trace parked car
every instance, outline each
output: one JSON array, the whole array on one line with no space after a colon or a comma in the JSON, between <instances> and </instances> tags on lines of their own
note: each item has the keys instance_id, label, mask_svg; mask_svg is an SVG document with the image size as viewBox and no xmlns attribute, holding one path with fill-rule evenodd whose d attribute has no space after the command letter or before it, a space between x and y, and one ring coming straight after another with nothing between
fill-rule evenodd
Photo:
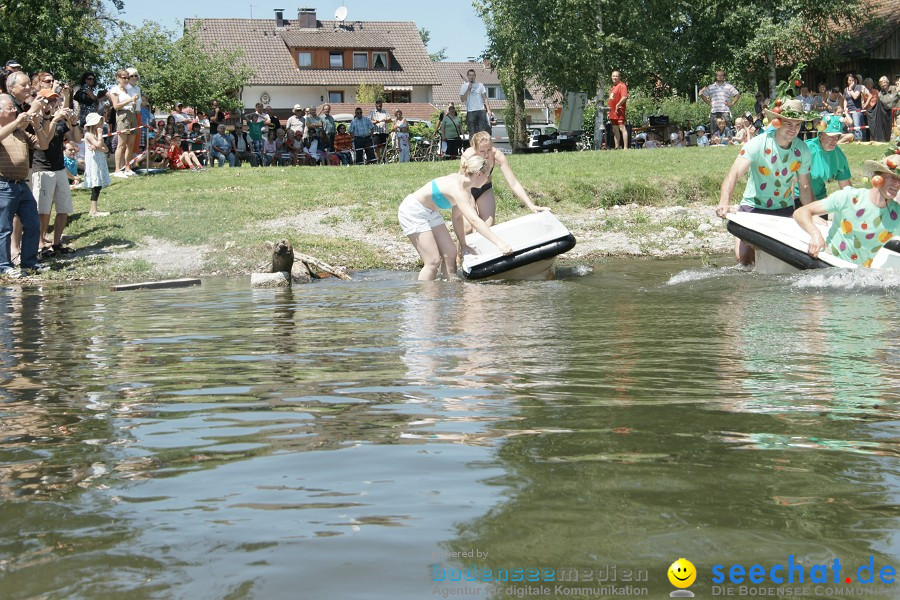
<instances>
[{"instance_id":1,"label":"parked car","mask_svg":"<svg viewBox=\"0 0 900 600\"><path fill-rule=\"evenodd\" d=\"M563 151L572 151L576 150L576 146L580 132L560 132L554 125L543 125L533 126L529 128L529 137L526 152Z\"/></svg>"},{"instance_id":2,"label":"parked car","mask_svg":"<svg viewBox=\"0 0 900 600\"><path fill-rule=\"evenodd\" d=\"M500 149L505 154L512 154L512 149L508 132L504 123L498 123L492 127L492 143L494 147Z\"/></svg>"}]
</instances>

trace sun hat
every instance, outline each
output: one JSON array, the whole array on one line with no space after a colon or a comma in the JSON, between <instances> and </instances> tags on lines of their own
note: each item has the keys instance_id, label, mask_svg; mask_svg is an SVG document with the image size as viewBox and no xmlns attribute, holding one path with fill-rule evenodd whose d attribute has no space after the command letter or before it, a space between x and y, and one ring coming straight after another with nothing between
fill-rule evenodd
<instances>
[{"instance_id":1,"label":"sun hat","mask_svg":"<svg viewBox=\"0 0 900 600\"><path fill-rule=\"evenodd\" d=\"M839 115L829 115L823 116L817 127L819 133L831 136L838 136L842 134L842 119Z\"/></svg>"},{"instance_id":2,"label":"sun hat","mask_svg":"<svg viewBox=\"0 0 900 600\"><path fill-rule=\"evenodd\" d=\"M38 97L47 99L58 98L60 97L58 93L51 89L41 89L37 94Z\"/></svg>"},{"instance_id":3,"label":"sun hat","mask_svg":"<svg viewBox=\"0 0 900 600\"><path fill-rule=\"evenodd\" d=\"M766 108L763 112L770 122L777 118L783 121L798 121L805 122L818 120L820 117L818 113L804 110L802 102L799 98L792 98L788 99L779 99L775 101L775 105L773 109Z\"/></svg>"},{"instance_id":4,"label":"sun hat","mask_svg":"<svg viewBox=\"0 0 900 600\"><path fill-rule=\"evenodd\" d=\"M900 177L900 155L888 155L879 160L866 160L863 164L863 174L867 177L871 177L878 173L882 173L894 175Z\"/></svg>"},{"instance_id":5,"label":"sun hat","mask_svg":"<svg viewBox=\"0 0 900 600\"><path fill-rule=\"evenodd\" d=\"M8 68L10 67L15 68L21 68L21 64L14 60L10 60L8 61L7 61L5 66Z\"/></svg>"},{"instance_id":6,"label":"sun hat","mask_svg":"<svg viewBox=\"0 0 900 600\"><path fill-rule=\"evenodd\" d=\"M101 116L97 113L89 113L86 117L85 122L85 126L89 127L98 124L101 120Z\"/></svg>"},{"instance_id":7,"label":"sun hat","mask_svg":"<svg viewBox=\"0 0 900 600\"><path fill-rule=\"evenodd\" d=\"M302 111L304 110L304 107L299 104L295 104L292 110L293 112Z\"/></svg>"},{"instance_id":8,"label":"sun hat","mask_svg":"<svg viewBox=\"0 0 900 600\"><path fill-rule=\"evenodd\" d=\"M678 136L679 137L677 132L674 132L670 134L670 139L671 141L675 141L678 140Z\"/></svg>"},{"instance_id":9,"label":"sun hat","mask_svg":"<svg viewBox=\"0 0 900 600\"><path fill-rule=\"evenodd\" d=\"M129 76L136 76L139 74L138 73L137 69L133 67L130 67L125 69Z\"/></svg>"}]
</instances>

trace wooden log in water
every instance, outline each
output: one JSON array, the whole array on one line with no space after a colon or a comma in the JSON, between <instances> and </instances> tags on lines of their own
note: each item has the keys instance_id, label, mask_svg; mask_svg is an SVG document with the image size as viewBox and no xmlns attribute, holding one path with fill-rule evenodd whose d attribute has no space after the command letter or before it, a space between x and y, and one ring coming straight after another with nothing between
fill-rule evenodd
<instances>
[{"instance_id":1,"label":"wooden log in water","mask_svg":"<svg viewBox=\"0 0 900 600\"><path fill-rule=\"evenodd\" d=\"M315 257L294 251L294 257L295 261L300 261L306 264L312 274L313 273L321 271L337 277L343 280L352 280L352 278L341 268L334 267L322 261Z\"/></svg>"},{"instance_id":2,"label":"wooden log in water","mask_svg":"<svg viewBox=\"0 0 900 600\"><path fill-rule=\"evenodd\" d=\"M186 278L184 279L165 280L116 285L110 287L111 291L126 291L144 289L159 289L172 288L187 287L201 284L201 280L194 278Z\"/></svg>"}]
</instances>

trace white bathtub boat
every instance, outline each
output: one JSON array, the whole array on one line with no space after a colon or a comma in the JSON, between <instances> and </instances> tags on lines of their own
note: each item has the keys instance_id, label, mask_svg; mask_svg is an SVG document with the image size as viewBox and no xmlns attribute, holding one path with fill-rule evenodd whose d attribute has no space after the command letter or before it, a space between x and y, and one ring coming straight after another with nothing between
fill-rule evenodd
<instances>
[{"instance_id":1,"label":"white bathtub boat","mask_svg":"<svg viewBox=\"0 0 900 600\"><path fill-rule=\"evenodd\" d=\"M473 280L494 279L524 279L531 280L552 279L555 273L554 264L557 256L575 247L576 240L566 227L550 212L540 212L513 219L492 227L492 231L513 247L513 253L503 256L494 245L479 234L473 233L466 235L466 242L476 253L464 256L460 272L464 278Z\"/></svg>"},{"instance_id":2,"label":"white bathtub boat","mask_svg":"<svg viewBox=\"0 0 900 600\"><path fill-rule=\"evenodd\" d=\"M820 252L818 258L812 258L807 252L809 236L794 219L756 213L737 212L728 214L727 230L756 249L755 271L767 274L789 273L801 270L835 267L856 269L858 265L832 255L826 251ZM900 240L894 239L888 241L874 257L871 269L900 268ZM829 225L817 224L823 236L827 236Z\"/></svg>"}]
</instances>

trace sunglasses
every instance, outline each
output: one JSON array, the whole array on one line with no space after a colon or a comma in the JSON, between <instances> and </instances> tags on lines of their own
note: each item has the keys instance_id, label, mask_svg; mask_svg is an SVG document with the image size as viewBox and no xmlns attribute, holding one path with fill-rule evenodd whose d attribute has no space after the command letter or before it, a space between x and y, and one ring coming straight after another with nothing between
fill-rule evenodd
<instances>
[{"instance_id":1,"label":"sunglasses","mask_svg":"<svg viewBox=\"0 0 900 600\"><path fill-rule=\"evenodd\" d=\"M48 79L41 81L44 83L50 83L52 84L54 80L52 79Z\"/></svg>"}]
</instances>

